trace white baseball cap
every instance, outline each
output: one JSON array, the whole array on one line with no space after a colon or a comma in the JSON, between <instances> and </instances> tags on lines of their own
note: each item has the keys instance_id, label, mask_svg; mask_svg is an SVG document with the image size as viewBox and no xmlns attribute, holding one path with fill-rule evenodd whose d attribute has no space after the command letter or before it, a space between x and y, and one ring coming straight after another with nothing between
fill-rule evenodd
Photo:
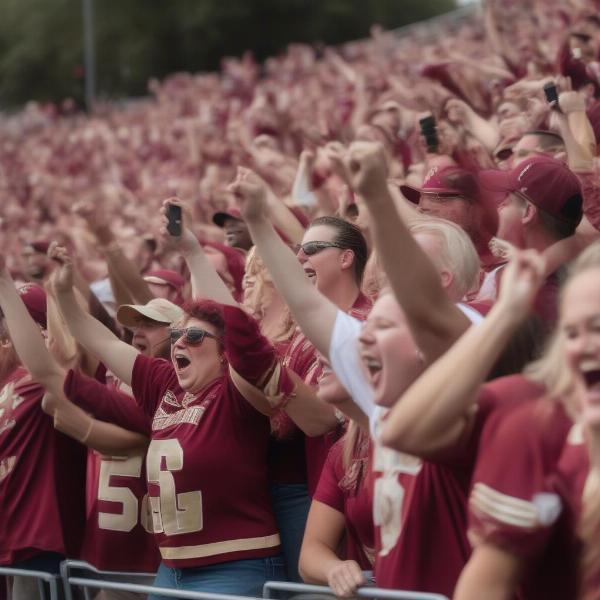
<instances>
[{"instance_id":1,"label":"white baseball cap","mask_svg":"<svg viewBox=\"0 0 600 600\"><path fill-rule=\"evenodd\" d=\"M182 309L173 303L163 298L154 298L144 305L121 305L117 312L117 320L124 326L130 328L139 326L144 323L144 319L149 319L167 325L179 321L184 315Z\"/></svg>"}]
</instances>

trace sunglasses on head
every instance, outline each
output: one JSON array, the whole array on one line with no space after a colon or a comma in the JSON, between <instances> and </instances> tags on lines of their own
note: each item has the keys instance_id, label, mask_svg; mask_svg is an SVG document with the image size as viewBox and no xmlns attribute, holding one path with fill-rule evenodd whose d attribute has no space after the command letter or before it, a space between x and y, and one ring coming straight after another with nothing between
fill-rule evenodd
<instances>
[{"instance_id":1,"label":"sunglasses on head","mask_svg":"<svg viewBox=\"0 0 600 600\"><path fill-rule=\"evenodd\" d=\"M171 344L174 344L183 337L186 344L194 346L202 343L205 337L208 337L214 339L218 339L217 337L209 332L198 327L191 327L187 328L170 328L170 338Z\"/></svg>"},{"instance_id":2,"label":"sunglasses on head","mask_svg":"<svg viewBox=\"0 0 600 600\"><path fill-rule=\"evenodd\" d=\"M307 256L311 256L316 254L327 248L334 248L345 249L342 245L336 242L318 241L306 242L308 243L301 244L296 247L296 254L302 253Z\"/></svg>"}]
</instances>

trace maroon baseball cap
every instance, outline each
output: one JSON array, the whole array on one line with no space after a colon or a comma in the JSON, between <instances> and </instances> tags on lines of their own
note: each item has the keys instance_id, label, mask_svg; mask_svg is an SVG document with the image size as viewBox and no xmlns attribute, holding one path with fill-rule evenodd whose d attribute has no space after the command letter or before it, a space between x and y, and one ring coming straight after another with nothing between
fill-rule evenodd
<instances>
[{"instance_id":1,"label":"maroon baseball cap","mask_svg":"<svg viewBox=\"0 0 600 600\"><path fill-rule=\"evenodd\" d=\"M477 186L473 176L469 171L461 167L456 166L440 167L434 166L428 172L425 177L422 187L418 188L406 185L399 186L403 196L413 203L418 204L422 193L432 193L463 196L472 200L477 193Z\"/></svg>"},{"instance_id":2,"label":"maroon baseball cap","mask_svg":"<svg viewBox=\"0 0 600 600\"><path fill-rule=\"evenodd\" d=\"M531 203L559 220L578 222L582 219L582 190L578 178L568 167L565 163L548 156L534 156L524 161L510 171L493 170L481 171L479 177L482 186L492 191L506 194L515 192L524 195Z\"/></svg>"},{"instance_id":3,"label":"maroon baseball cap","mask_svg":"<svg viewBox=\"0 0 600 600\"><path fill-rule=\"evenodd\" d=\"M46 296L44 289L35 284L29 283L19 287L18 292L29 313L33 320L45 329L47 328L47 319Z\"/></svg>"},{"instance_id":4,"label":"maroon baseball cap","mask_svg":"<svg viewBox=\"0 0 600 600\"><path fill-rule=\"evenodd\" d=\"M218 212L213 215L212 220L214 224L223 229L226 221L232 219L240 221L243 221L243 218L239 209L235 208L230 208L223 212Z\"/></svg>"},{"instance_id":5,"label":"maroon baseball cap","mask_svg":"<svg viewBox=\"0 0 600 600\"><path fill-rule=\"evenodd\" d=\"M180 290L185 284L185 279L180 274L175 271L166 269L157 269L145 273L143 278L146 282L161 285L168 285L176 290Z\"/></svg>"}]
</instances>

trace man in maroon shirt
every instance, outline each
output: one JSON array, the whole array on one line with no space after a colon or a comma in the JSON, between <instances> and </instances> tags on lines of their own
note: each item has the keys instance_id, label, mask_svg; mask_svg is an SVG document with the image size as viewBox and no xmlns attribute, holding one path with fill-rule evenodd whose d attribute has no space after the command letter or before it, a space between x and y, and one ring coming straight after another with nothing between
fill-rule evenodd
<instances>
[{"instance_id":1,"label":"man in maroon shirt","mask_svg":"<svg viewBox=\"0 0 600 600\"><path fill-rule=\"evenodd\" d=\"M530 248L542 252L560 240L573 235L583 216L582 206L583 202L581 185L576 175L562 162L547 156L535 156L519 163L512 171L485 171L480 174L481 185L502 196L498 207L499 223L497 236L519 248ZM553 325L556 319L558 283L558 276L554 272L548 278L537 297L534 310L545 325ZM505 264L489 273L482 285L483 295L493 300L501 284L501 277Z\"/></svg>"}]
</instances>

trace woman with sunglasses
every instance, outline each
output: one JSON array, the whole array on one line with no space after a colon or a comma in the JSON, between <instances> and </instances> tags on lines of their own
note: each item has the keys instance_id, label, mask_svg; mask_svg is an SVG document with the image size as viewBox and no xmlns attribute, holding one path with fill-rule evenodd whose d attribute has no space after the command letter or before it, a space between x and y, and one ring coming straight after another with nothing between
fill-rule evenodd
<instances>
[{"instance_id":1,"label":"woman with sunglasses","mask_svg":"<svg viewBox=\"0 0 600 600\"><path fill-rule=\"evenodd\" d=\"M171 330L171 361L146 357L114 336L99 323L80 309L73 295L69 263L60 268L57 280L57 298L71 332L85 348L99 357L116 376L132 387L137 404L151 422L151 440L147 455L149 505L154 533L162 558L156 581L157 586L199 591L257 595L266 580L283 578L283 562L280 556L280 542L268 492L266 451L269 437L269 421L248 403L233 383L232 374L237 374L253 385L274 395L291 392L291 385L278 366L274 349L259 332L257 323L234 304L222 305L209 301L194 301L184 307L184 316Z\"/></svg>"}]
</instances>

